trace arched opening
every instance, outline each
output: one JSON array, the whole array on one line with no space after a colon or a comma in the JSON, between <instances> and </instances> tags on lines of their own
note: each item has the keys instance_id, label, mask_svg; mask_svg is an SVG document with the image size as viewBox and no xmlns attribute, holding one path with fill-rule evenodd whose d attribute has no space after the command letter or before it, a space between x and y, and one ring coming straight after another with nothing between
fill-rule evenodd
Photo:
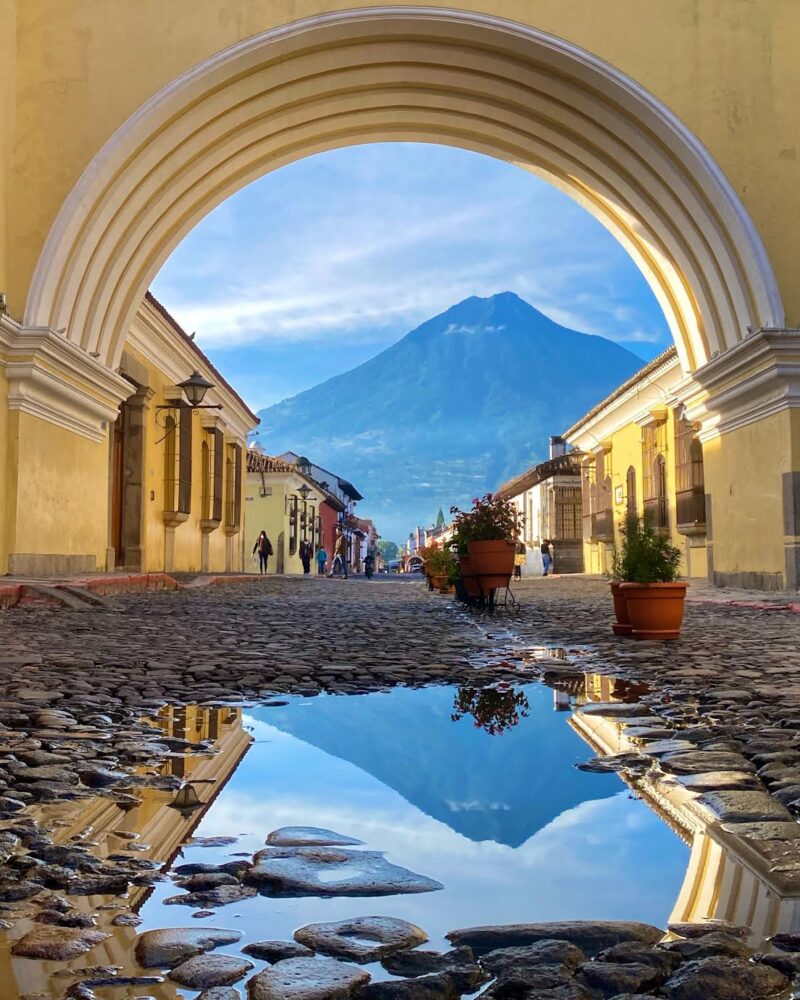
<instances>
[{"instance_id":1,"label":"arched opening","mask_svg":"<svg viewBox=\"0 0 800 1000\"><path fill-rule=\"evenodd\" d=\"M395 140L445 143L494 155L542 175L579 201L616 235L639 265L662 305L686 372L694 370L743 339L749 327L782 325L784 311L760 239L736 195L704 147L664 106L624 74L572 44L506 20L461 12L386 8L326 15L258 35L208 59L153 97L111 138L86 171L59 213L37 266L26 307L25 323L65 330L69 339L115 368L130 324L149 284L173 248L206 212L254 178L308 154L349 144Z\"/></svg>"}]
</instances>

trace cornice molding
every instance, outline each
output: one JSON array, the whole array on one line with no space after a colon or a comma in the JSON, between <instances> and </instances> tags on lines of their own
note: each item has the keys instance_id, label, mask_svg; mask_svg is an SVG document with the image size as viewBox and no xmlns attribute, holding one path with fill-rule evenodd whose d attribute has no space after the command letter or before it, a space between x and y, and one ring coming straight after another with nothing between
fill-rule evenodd
<instances>
[{"instance_id":1,"label":"cornice molding","mask_svg":"<svg viewBox=\"0 0 800 1000\"><path fill-rule=\"evenodd\" d=\"M8 382L7 409L28 414L97 442L107 439L108 425L116 419L120 403L133 394L134 388L131 383L49 328L23 326L6 316L0 316L0 362Z\"/></svg>"},{"instance_id":2,"label":"cornice molding","mask_svg":"<svg viewBox=\"0 0 800 1000\"><path fill-rule=\"evenodd\" d=\"M666 409L677 402L676 395L678 386L688 382L677 357L672 356L646 376L632 384L628 390L604 405L600 405L566 433L567 441L584 451L591 452L608 440L623 427L633 423L643 426L653 420L653 413L662 412L666 416Z\"/></svg>"},{"instance_id":3,"label":"cornice molding","mask_svg":"<svg viewBox=\"0 0 800 1000\"><path fill-rule=\"evenodd\" d=\"M244 445L247 435L255 426L249 415L237 398L223 385L218 383L215 374L205 367L195 351L181 341L160 313L144 300L139 309L126 339L127 343L146 358L175 385L184 380L192 370L199 369L204 376L217 383L208 393L208 402L222 403L224 410L224 426L234 439ZM180 396L180 389L175 393Z\"/></svg>"},{"instance_id":4,"label":"cornice molding","mask_svg":"<svg viewBox=\"0 0 800 1000\"><path fill-rule=\"evenodd\" d=\"M800 329L763 329L753 333L741 344L712 361L694 374L694 384L705 392L700 400L687 400L686 415L689 420L703 423L698 437L704 442L755 423L787 410L800 407Z\"/></svg>"}]
</instances>

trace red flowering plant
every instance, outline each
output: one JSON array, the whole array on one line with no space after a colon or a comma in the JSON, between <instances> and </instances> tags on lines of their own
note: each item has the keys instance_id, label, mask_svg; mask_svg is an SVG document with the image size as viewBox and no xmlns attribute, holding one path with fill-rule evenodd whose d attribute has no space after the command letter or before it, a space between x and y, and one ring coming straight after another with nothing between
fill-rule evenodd
<instances>
[{"instance_id":1,"label":"red flowering plant","mask_svg":"<svg viewBox=\"0 0 800 1000\"><path fill-rule=\"evenodd\" d=\"M482 497L473 499L473 510L465 512L456 507L451 507L451 512L454 516L454 529L452 545L460 556L467 556L469 541L479 541L514 540L518 532L517 513L513 503L499 496L489 493Z\"/></svg>"}]
</instances>

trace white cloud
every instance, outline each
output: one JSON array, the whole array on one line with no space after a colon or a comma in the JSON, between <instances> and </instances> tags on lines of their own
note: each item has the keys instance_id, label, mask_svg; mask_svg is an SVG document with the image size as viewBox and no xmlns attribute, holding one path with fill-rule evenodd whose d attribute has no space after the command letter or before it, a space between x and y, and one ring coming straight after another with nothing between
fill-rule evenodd
<instances>
[{"instance_id":1,"label":"white cloud","mask_svg":"<svg viewBox=\"0 0 800 1000\"><path fill-rule=\"evenodd\" d=\"M171 257L154 286L156 293L205 349L264 344L305 344L335 336L353 343L382 344L442 310L468 296L514 290L562 324L622 341L654 343L664 325L631 261L603 228L560 192L518 168L460 151L403 144L388 144L326 153L270 174L218 208L192 232Z\"/></svg>"}]
</instances>

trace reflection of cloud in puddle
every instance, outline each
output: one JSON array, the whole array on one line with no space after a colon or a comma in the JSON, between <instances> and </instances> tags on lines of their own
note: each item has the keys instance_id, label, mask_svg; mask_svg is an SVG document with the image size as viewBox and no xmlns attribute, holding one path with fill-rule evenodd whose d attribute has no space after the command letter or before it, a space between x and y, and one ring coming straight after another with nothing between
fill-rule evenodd
<instances>
[{"instance_id":1,"label":"reflection of cloud in puddle","mask_svg":"<svg viewBox=\"0 0 800 1000\"><path fill-rule=\"evenodd\" d=\"M452 812L477 811L482 811L486 810L495 811L508 811L512 807L505 803L486 803L476 800L460 802L447 799L445 800L448 807Z\"/></svg>"}]
</instances>

